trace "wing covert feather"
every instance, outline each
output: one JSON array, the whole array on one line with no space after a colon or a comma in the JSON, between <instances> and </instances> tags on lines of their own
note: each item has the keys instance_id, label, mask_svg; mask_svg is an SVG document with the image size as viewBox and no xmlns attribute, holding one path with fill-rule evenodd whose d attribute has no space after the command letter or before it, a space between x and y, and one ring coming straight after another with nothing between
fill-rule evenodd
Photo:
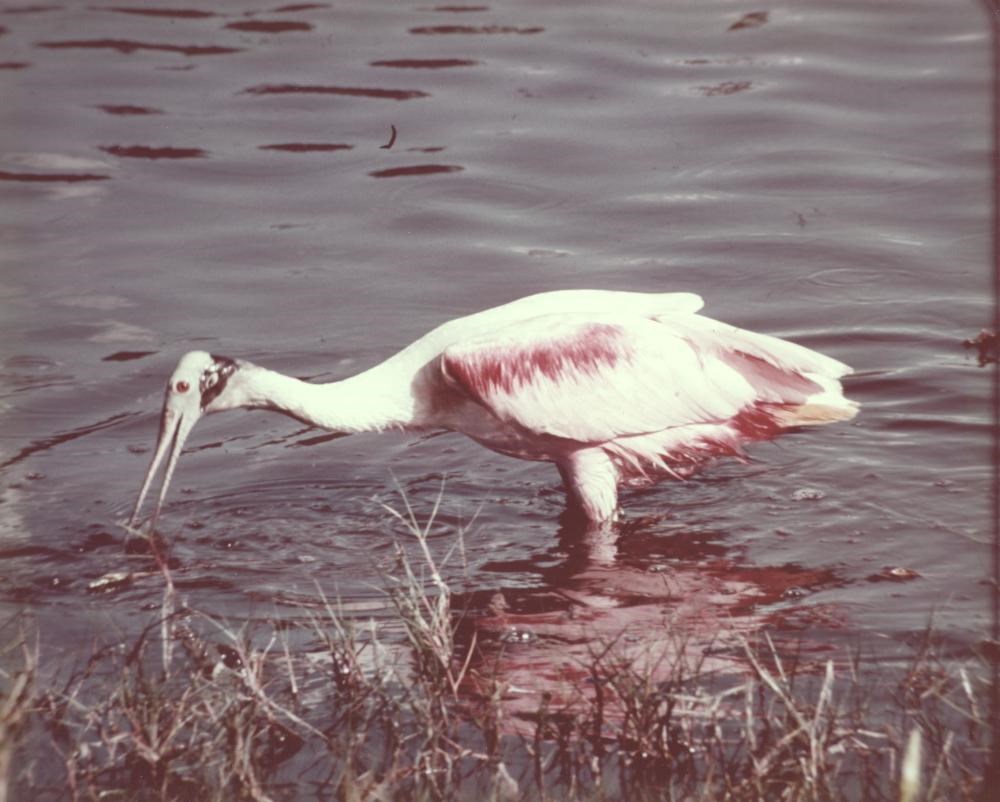
<instances>
[{"instance_id":1,"label":"wing covert feather","mask_svg":"<svg viewBox=\"0 0 1000 802\"><path fill-rule=\"evenodd\" d=\"M544 315L502 328L491 335L451 345L441 354L441 370L447 382L503 420L532 432L592 443L706 421L724 421L755 400L754 389L738 371L717 358L703 358L694 344L660 321L638 316Z\"/></svg>"}]
</instances>

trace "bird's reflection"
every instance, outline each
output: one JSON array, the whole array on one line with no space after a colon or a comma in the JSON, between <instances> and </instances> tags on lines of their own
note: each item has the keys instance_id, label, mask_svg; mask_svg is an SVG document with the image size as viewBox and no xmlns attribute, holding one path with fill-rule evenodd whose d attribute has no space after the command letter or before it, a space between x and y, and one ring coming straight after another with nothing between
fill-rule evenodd
<instances>
[{"instance_id":1,"label":"bird's reflection","mask_svg":"<svg viewBox=\"0 0 1000 802\"><path fill-rule=\"evenodd\" d=\"M475 648L468 691L478 694L477 678L498 681L507 689L503 699L508 721L530 718L544 697L551 704L571 705L586 699L593 690L587 683L595 656L609 652L639 671L649 671L651 681L666 681L679 664L697 664L703 672L735 671L741 664L742 640L763 627L779 626L783 608L818 588L837 582L832 572L792 566L749 566L726 541L724 532L688 530L665 517L628 521L597 529L569 513L563 514L556 546L538 556L535 566L490 564L490 571L531 571L539 577L535 586L475 591L453 601L467 610L458 634L464 648Z\"/></svg>"}]
</instances>

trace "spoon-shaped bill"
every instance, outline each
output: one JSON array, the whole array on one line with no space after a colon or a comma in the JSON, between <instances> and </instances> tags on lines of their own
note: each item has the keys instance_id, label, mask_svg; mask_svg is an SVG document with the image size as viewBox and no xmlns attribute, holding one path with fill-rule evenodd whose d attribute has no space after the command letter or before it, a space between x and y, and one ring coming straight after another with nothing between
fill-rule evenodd
<instances>
[{"instance_id":1,"label":"spoon-shaped bill","mask_svg":"<svg viewBox=\"0 0 1000 802\"><path fill-rule=\"evenodd\" d=\"M198 410L174 408L168 401L162 414L159 436L155 451L141 488L135 507L126 525L133 528L138 520L141 508L155 476L165 456L169 455L158 499L149 523L149 531L153 531L165 498L172 476L185 441L199 416Z\"/></svg>"}]
</instances>

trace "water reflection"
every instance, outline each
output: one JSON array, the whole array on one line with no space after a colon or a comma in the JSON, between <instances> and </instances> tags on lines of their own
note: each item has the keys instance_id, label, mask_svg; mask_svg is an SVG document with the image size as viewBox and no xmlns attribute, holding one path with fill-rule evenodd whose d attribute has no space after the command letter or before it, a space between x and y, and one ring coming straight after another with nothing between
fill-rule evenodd
<instances>
[{"instance_id":1,"label":"water reflection","mask_svg":"<svg viewBox=\"0 0 1000 802\"><path fill-rule=\"evenodd\" d=\"M741 81L737 82L731 81L726 81L715 85L696 87L697 91L708 97L730 95L749 90L753 85L751 81Z\"/></svg>"},{"instance_id":2,"label":"water reflection","mask_svg":"<svg viewBox=\"0 0 1000 802\"><path fill-rule=\"evenodd\" d=\"M353 149L353 145L342 143L281 143L257 146L261 150L269 150L294 153L331 152Z\"/></svg>"},{"instance_id":3,"label":"water reflection","mask_svg":"<svg viewBox=\"0 0 1000 802\"><path fill-rule=\"evenodd\" d=\"M323 94L402 101L419 98L429 97L429 93L417 90L411 90L334 86L286 84L264 84L250 87L244 90L244 94L262 95L285 94Z\"/></svg>"},{"instance_id":4,"label":"water reflection","mask_svg":"<svg viewBox=\"0 0 1000 802\"><path fill-rule=\"evenodd\" d=\"M212 12L190 9L146 8L142 7L98 6L93 8L95 10L154 17L162 17L176 19L190 19L214 17L217 15Z\"/></svg>"},{"instance_id":5,"label":"water reflection","mask_svg":"<svg viewBox=\"0 0 1000 802\"><path fill-rule=\"evenodd\" d=\"M126 158L139 158L155 160L160 159L185 159L206 157L209 153L199 148L155 147L138 145L128 146L113 145L115 146L101 146L101 150L115 156Z\"/></svg>"},{"instance_id":6,"label":"water reflection","mask_svg":"<svg viewBox=\"0 0 1000 802\"><path fill-rule=\"evenodd\" d=\"M101 181L110 179L109 175L86 173L34 173L16 172L0 170L0 181L14 181L34 183L41 182L71 182Z\"/></svg>"},{"instance_id":7,"label":"water reflection","mask_svg":"<svg viewBox=\"0 0 1000 802\"><path fill-rule=\"evenodd\" d=\"M300 4L291 4L273 9L273 13L281 13L285 12L290 13L312 10L316 10L328 8L331 6L325 3L302 3Z\"/></svg>"},{"instance_id":8,"label":"water reflection","mask_svg":"<svg viewBox=\"0 0 1000 802\"><path fill-rule=\"evenodd\" d=\"M84 49L113 50L123 54L130 54L140 51L155 51L177 53L188 57L201 56L222 55L242 52L243 48L238 48L219 46L202 46L190 45L186 46L170 44L143 42L123 39L106 39L99 39L63 40L38 42L36 46L51 49Z\"/></svg>"},{"instance_id":9,"label":"water reflection","mask_svg":"<svg viewBox=\"0 0 1000 802\"><path fill-rule=\"evenodd\" d=\"M246 32L270 33L270 34L313 30L314 25L304 22L250 20L226 24L225 28Z\"/></svg>"},{"instance_id":10,"label":"water reflection","mask_svg":"<svg viewBox=\"0 0 1000 802\"><path fill-rule=\"evenodd\" d=\"M466 35L470 34L477 35L510 34L526 35L544 32L544 27L524 27L493 25L479 26L457 25L440 25L438 26L422 26L410 28L409 33L417 35L448 35L455 34Z\"/></svg>"},{"instance_id":11,"label":"water reflection","mask_svg":"<svg viewBox=\"0 0 1000 802\"><path fill-rule=\"evenodd\" d=\"M371 61L369 66L375 66L405 69L444 69L477 65L481 62L472 59L458 58L426 58L422 59L404 59Z\"/></svg>"},{"instance_id":12,"label":"water reflection","mask_svg":"<svg viewBox=\"0 0 1000 802\"><path fill-rule=\"evenodd\" d=\"M428 164L416 165L372 171L369 175L376 178L389 178L394 177L427 175L462 171L463 167L456 165Z\"/></svg>"},{"instance_id":13,"label":"water reflection","mask_svg":"<svg viewBox=\"0 0 1000 802\"><path fill-rule=\"evenodd\" d=\"M702 672L734 669L741 664L742 640L757 630L783 622L792 612L799 628L834 626L837 616L825 607L780 607L779 602L793 603L817 590L843 584L831 569L808 569L795 565L761 567L745 563L725 545L726 536L719 532L687 530L660 518L633 521L596 535L578 521L563 516L555 552L563 557L552 565L552 552L537 556L536 565L492 563L482 568L488 572L536 572L539 581L534 587L475 591L455 600L455 609L468 609L458 633L462 649L473 649L472 676L497 677L508 689L503 701L508 717L531 717L544 700L554 709L586 700L595 690L585 681L598 654L612 654L655 683L669 680L680 662L699 663ZM473 678L466 689L473 694L484 691Z\"/></svg>"},{"instance_id":14,"label":"water reflection","mask_svg":"<svg viewBox=\"0 0 1000 802\"><path fill-rule=\"evenodd\" d=\"M126 104L114 105L98 105L97 108L109 114L119 116L128 116L155 115L165 113L160 109Z\"/></svg>"}]
</instances>

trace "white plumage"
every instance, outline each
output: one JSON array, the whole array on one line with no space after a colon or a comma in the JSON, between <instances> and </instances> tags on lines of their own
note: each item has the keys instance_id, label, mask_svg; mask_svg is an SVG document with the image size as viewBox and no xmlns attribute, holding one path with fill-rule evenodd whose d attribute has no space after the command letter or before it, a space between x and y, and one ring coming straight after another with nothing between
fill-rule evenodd
<instances>
[{"instance_id":1,"label":"white plumage","mask_svg":"<svg viewBox=\"0 0 1000 802\"><path fill-rule=\"evenodd\" d=\"M858 406L843 396L839 378L851 371L845 364L788 341L736 328L699 315L703 300L690 293L651 294L592 290L572 290L538 294L445 323L379 365L347 380L315 385L246 362L195 351L182 357L167 386L158 444L130 522L134 522L163 456L170 454L153 522L157 517L184 440L200 415L239 407L272 409L324 429L343 432L441 429L457 431L498 452L525 459L551 461L557 465L571 500L591 522L604 522L615 516L619 484L688 476L714 456L741 456L743 443L772 437L787 428L851 419Z\"/></svg>"}]
</instances>

